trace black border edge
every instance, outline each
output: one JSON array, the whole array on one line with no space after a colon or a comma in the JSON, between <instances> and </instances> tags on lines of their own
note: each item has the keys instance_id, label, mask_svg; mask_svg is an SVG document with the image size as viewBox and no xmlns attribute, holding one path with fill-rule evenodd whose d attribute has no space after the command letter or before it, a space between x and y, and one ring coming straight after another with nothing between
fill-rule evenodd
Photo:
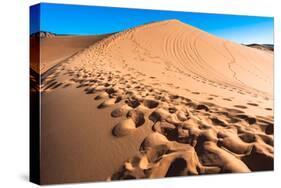
<instances>
[{"instance_id":1,"label":"black border edge","mask_svg":"<svg viewBox=\"0 0 281 188\"><path fill-rule=\"evenodd\" d=\"M29 157L29 181L36 184L41 184L40 177L40 93L39 89L40 83L40 73L38 73L31 68L32 61L34 61L39 71L40 69L40 36L30 36L29 37L29 59L30 64L29 83L30 103L29 110L30 114L29 116L30 120L29 134L30 132L29 139L29 148L30 146L29 152L30 156ZM30 34L31 34L31 24L36 28L36 30L40 31L40 4L36 4L29 7L29 14Z\"/></svg>"}]
</instances>

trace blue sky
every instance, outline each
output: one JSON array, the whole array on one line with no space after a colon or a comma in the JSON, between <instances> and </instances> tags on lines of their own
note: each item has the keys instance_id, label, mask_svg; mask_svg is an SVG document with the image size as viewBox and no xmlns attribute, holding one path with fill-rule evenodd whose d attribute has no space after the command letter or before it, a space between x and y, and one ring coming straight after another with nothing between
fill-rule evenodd
<instances>
[{"instance_id":1,"label":"blue sky","mask_svg":"<svg viewBox=\"0 0 281 188\"><path fill-rule=\"evenodd\" d=\"M158 21L170 19L176 19L193 26L220 37L240 43L254 43L273 44L273 35L274 21L272 17L263 17L249 16L231 15L198 13L173 11L151 10L120 8L104 7L93 6L71 5L41 3L40 8L35 6L31 7L30 32L45 31L61 34L92 35L109 33L121 31L133 27L154 21ZM41 15L40 20L40 28L36 26L39 24L35 18L39 14Z\"/></svg>"}]
</instances>

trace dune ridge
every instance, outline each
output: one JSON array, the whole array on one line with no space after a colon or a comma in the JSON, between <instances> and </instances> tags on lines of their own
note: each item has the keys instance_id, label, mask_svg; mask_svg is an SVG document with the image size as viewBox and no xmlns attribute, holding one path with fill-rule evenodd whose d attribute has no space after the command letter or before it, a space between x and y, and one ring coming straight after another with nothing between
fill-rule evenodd
<instances>
[{"instance_id":1,"label":"dune ridge","mask_svg":"<svg viewBox=\"0 0 281 188\"><path fill-rule=\"evenodd\" d=\"M98 137L104 142L113 141L123 141L129 144L132 137L143 138L141 142L137 143L132 150L119 153L118 160L123 161L118 165L108 169L103 175L99 176L92 172L96 180L106 180L145 178L157 178L174 176L237 172L247 172L273 169L273 74L273 53L251 48L213 36L205 32L176 20L168 20L144 25L111 35L98 41L67 59L44 75L40 89L42 93L42 100L47 100L52 96L65 94L77 90L81 91L79 98L91 96L93 105L92 111L106 111L108 119L98 120L111 128L111 136L107 135L103 137L96 132L92 135ZM99 155L109 155L119 148L108 148L108 153L99 153ZM82 112L90 109L81 107L76 107ZM48 109L59 108L54 103ZM101 161L100 163L107 164L111 161ZM57 177L49 177L54 182ZM69 93L65 98L71 98ZM67 114L73 117L77 114ZM114 122L108 125L107 121ZM46 115L46 119L51 118ZM69 131L78 131L74 129Z\"/></svg>"},{"instance_id":2,"label":"dune ridge","mask_svg":"<svg viewBox=\"0 0 281 188\"><path fill-rule=\"evenodd\" d=\"M214 36L176 20L169 20L145 25L134 28L115 34L99 43L95 43L93 47L89 49L92 55L106 53L109 51L114 54L119 52L115 47L129 44L139 48L144 51L142 55L153 54L153 58L163 60L164 63L168 61L172 66L175 60L177 64L175 67L183 68L184 70L206 79L211 79L214 77L215 81L224 83L238 87L245 89L245 85L251 79L243 78L245 73L238 70L232 70L232 64L245 64L245 67L253 67L252 61L263 69L265 65L258 63L261 62L268 61L272 62L272 54L247 48L243 46ZM268 85L265 80L273 77L268 72L272 71L267 68L260 76L266 76L264 80L257 78L261 82L260 91L270 91L266 94L270 94L272 90L272 85ZM219 61L205 62L207 58L211 57ZM246 85L249 89L253 85L250 81L251 84ZM257 70L255 73L260 74L261 72ZM207 72L209 78L205 78ZM229 72L224 73L221 69ZM215 63L211 66L209 62ZM210 42L212 47L208 47ZM204 53L206 48L208 53ZM241 79L240 76L235 74L241 74ZM115 49L115 53L111 52ZM240 47L242 50L238 51ZM189 66L185 67L187 63ZM230 74L231 78L228 78ZM257 81L255 77L254 81ZM258 60L260 58L263 60Z\"/></svg>"}]
</instances>

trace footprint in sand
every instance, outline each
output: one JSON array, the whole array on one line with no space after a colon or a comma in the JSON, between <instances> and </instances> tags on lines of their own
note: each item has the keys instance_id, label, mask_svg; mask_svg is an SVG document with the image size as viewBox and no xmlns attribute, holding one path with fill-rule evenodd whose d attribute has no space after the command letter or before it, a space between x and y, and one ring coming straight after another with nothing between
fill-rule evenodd
<instances>
[{"instance_id":1,"label":"footprint in sand","mask_svg":"<svg viewBox=\"0 0 281 188\"><path fill-rule=\"evenodd\" d=\"M230 113L239 114L239 113L243 113L245 112L237 109L229 108L225 108L226 111Z\"/></svg>"},{"instance_id":2,"label":"footprint in sand","mask_svg":"<svg viewBox=\"0 0 281 188\"><path fill-rule=\"evenodd\" d=\"M225 121L220 119L217 117L210 117L211 120L214 125L222 126L223 127L227 127L228 125L226 121L225 123Z\"/></svg>"},{"instance_id":3,"label":"footprint in sand","mask_svg":"<svg viewBox=\"0 0 281 188\"><path fill-rule=\"evenodd\" d=\"M219 96L214 94L210 94L209 96L214 97L219 97Z\"/></svg>"},{"instance_id":4,"label":"footprint in sand","mask_svg":"<svg viewBox=\"0 0 281 188\"><path fill-rule=\"evenodd\" d=\"M189 112L186 110L179 110L179 112L178 110L176 114L178 119L178 120L183 121L185 121L189 119Z\"/></svg>"},{"instance_id":5,"label":"footprint in sand","mask_svg":"<svg viewBox=\"0 0 281 188\"><path fill-rule=\"evenodd\" d=\"M209 110L208 106L203 104L198 104L200 105L197 105L196 109L198 110L202 110L209 111Z\"/></svg>"},{"instance_id":6,"label":"footprint in sand","mask_svg":"<svg viewBox=\"0 0 281 188\"><path fill-rule=\"evenodd\" d=\"M251 133L242 133L238 135L240 139L244 142L249 143L253 143L257 141L255 140L257 140L255 135Z\"/></svg>"},{"instance_id":7,"label":"footprint in sand","mask_svg":"<svg viewBox=\"0 0 281 188\"><path fill-rule=\"evenodd\" d=\"M247 103L247 105L254 106L259 106L259 105L255 103L249 103L251 102Z\"/></svg>"},{"instance_id":8,"label":"footprint in sand","mask_svg":"<svg viewBox=\"0 0 281 188\"><path fill-rule=\"evenodd\" d=\"M113 98L109 98L111 99L106 100L99 105L98 106L97 108L101 109L104 108L111 106L117 103L117 99Z\"/></svg>"},{"instance_id":9,"label":"footprint in sand","mask_svg":"<svg viewBox=\"0 0 281 188\"><path fill-rule=\"evenodd\" d=\"M104 99L109 97L108 93L104 92L101 92L101 93L97 95L94 99L97 100Z\"/></svg>"},{"instance_id":10,"label":"footprint in sand","mask_svg":"<svg viewBox=\"0 0 281 188\"><path fill-rule=\"evenodd\" d=\"M168 110L172 115L174 113L178 110L174 107L169 107Z\"/></svg>"},{"instance_id":11,"label":"footprint in sand","mask_svg":"<svg viewBox=\"0 0 281 188\"><path fill-rule=\"evenodd\" d=\"M255 171L261 171L272 170L273 168L273 162L274 160L272 155L264 153L259 147L259 145L254 145L253 149L251 150L250 154L247 155L242 157L241 160L248 166L250 170Z\"/></svg>"},{"instance_id":12,"label":"footprint in sand","mask_svg":"<svg viewBox=\"0 0 281 188\"><path fill-rule=\"evenodd\" d=\"M156 108L159 104L159 102L155 100L148 99L144 99L143 104L144 106L151 109Z\"/></svg>"},{"instance_id":13,"label":"footprint in sand","mask_svg":"<svg viewBox=\"0 0 281 188\"><path fill-rule=\"evenodd\" d=\"M250 124L255 124L257 122L256 118L248 116L248 115L243 114L239 114L239 115L234 116L240 119L245 120L248 124L252 125Z\"/></svg>"},{"instance_id":14,"label":"footprint in sand","mask_svg":"<svg viewBox=\"0 0 281 188\"><path fill-rule=\"evenodd\" d=\"M123 105L120 107L115 109L111 112L111 116L117 118L115 117L120 117L127 113L128 111L132 109L132 107L131 107L126 104L124 105Z\"/></svg>"},{"instance_id":15,"label":"footprint in sand","mask_svg":"<svg viewBox=\"0 0 281 188\"><path fill-rule=\"evenodd\" d=\"M133 108L137 108L141 103L140 104L139 100L132 98L127 98L129 99L125 100L125 103L129 106Z\"/></svg>"},{"instance_id":16,"label":"footprint in sand","mask_svg":"<svg viewBox=\"0 0 281 188\"><path fill-rule=\"evenodd\" d=\"M114 127L112 131L113 135L118 137L125 136L130 134L134 131L139 127L145 123L144 113L138 110L130 110L127 114L127 119L123 120Z\"/></svg>"},{"instance_id":17,"label":"footprint in sand","mask_svg":"<svg viewBox=\"0 0 281 188\"><path fill-rule=\"evenodd\" d=\"M170 112L162 108L159 108L157 109L150 114L148 118L150 118L148 119L155 123L158 121L163 121L167 119L169 116L170 118Z\"/></svg>"},{"instance_id":18,"label":"footprint in sand","mask_svg":"<svg viewBox=\"0 0 281 188\"><path fill-rule=\"evenodd\" d=\"M233 101L231 99L227 98L223 98L223 100L228 101Z\"/></svg>"},{"instance_id":19,"label":"footprint in sand","mask_svg":"<svg viewBox=\"0 0 281 188\"><path fill-rule=\"evenodd\" d=\"M247 107L242 105L234 105L234 107L242 109L247 109Z\"/></svg>"},{"instance_id":20,"label":"footprint in sand","mask_svg":"<svg viewBox=\"0 0 281 188\"><path fill-rule=\"evenodd\" d=\"M134 122L136 127L137 128L145 123L144 113L141 111L137 109L138 110L133 109L135 110L130 110L127 114L127 118L131 118Z\"/></svg>"}]
</instances>

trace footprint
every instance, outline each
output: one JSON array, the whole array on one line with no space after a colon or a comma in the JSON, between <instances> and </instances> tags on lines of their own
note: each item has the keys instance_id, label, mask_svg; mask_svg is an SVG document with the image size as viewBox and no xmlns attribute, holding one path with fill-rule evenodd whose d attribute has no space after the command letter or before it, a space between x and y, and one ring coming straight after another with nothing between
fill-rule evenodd
<instances>
[{"instance_id":1,"label":"footprint","mask_svg":"<svg viewBox=\"0 0 281 188\"><path fill-rule=\"evenodd\" d=\"M178 110L174 107L169 107L168 110L171 114L176 112Z\"/></svg>"},{"instance_id":2,"label":"footprint","mask_svg":"<svg viewBox=\"0 0 281 188\"><path fill-rule=\"evenodd\" d=\"M198 110L202 110L209 111L209 109L206 105L200 104L198 105L197 105L196 109Z\"/></svg>"},{"instance_id":3,"label":"footprint","mask_svg":"<svg viewBox=\"0 0 281 188\"><path fill-rule=\"evenodd\" d=\"M125 105L122 106L113 110L111 113L111 116L114 117L120 117L127 113L128 111L132 109L132 108L125 104Z\"/></svg>"},{"instance_id":4,"label":"footprint","mask_svg":"<svg viewBox=\"0 0 281 188\"><path fill-rule=\"evenodd\" d=\"M138 110L130 110L127 114L127 118L131 118L134 121L136 128L144 124L145 122L144 113L142 111Z\"/></svg>"},{"instance_id":5,"label":"footprint","mask_svg":"<svg viewBox=\"0 0 281 188\"><path fill-rule=\"evenodd\" d=\"M228 112L233 113L240 113L238 114L243 113L245 112L237 109L229 108L224 109Z\"/></svg>"},{"instance_id":6,"label":"footprint","mask_svg":"<svg viewBox=\"0 0 281 188\"><path fill-rule=\"evenodd\" d=\"M208 141L202 144L201 153L199 151L199 157L203 163L209 166L218 166L222 169L221 172L237 172L235 173L240 172L238 173L245 172L250 172L250 169L240 160L229 152L217 146L217 144L213 142Z\"/></svg>"},{"instance_id":7,"label":"footprint","mask_svg":"<svg viewBox=\"0 0 281 188\"><path fill-rule=\"evenodd\" d=\"M257 122L256 118L250 117L248 115L240 114L235 116L235 117L242 119L249 123L251 126L251 124L255 124Z\"/></svg>"},{"instance_id":8,"label":"footprint","mask_svg":"<svg viewBox=\"0 0 281 188\"><path fill-rule=\"evenodd\" d=\"M143 105L151 109L156 108L159 104L159 102L158 101L149 99L145 99L143 102Z\"/></svg>"},{"instance_id":9,"label":"footprint","mask_svg":"<svg viewBox=\"0 0 281 188\"><path fill-rule=\"evenodd\" d=\"M268 125L265 130L265 133L271 135L273 135L274 130L273 125L274 124L268 124Z\"/></svg>"},{"instance_id":10,"label":"footprint","mask_svg":"<svg viewBox=\"0 0 281 188\"><path fill-rule=\"evenodd\" d=\"M273 156L271 156L262 152L262 150L259 150L256 145L255 145L252 150L250 154L243 157L241 159L250 169L250 170L254 171L258 171L273 170Z\"/></svg>"},{"instance_id":11,"label":"footprint","mask_svg":"<svg viewBox=\"0 0 281 188\"><path fill-rule=\"evenodd\" d=\"M217 117L210 117L211 121L216 125L222 126L223 127L227 127L227 123L222 120L221 120Z\"/></svg>"},{"instance_id":12,"label":"footprint","mask_svg":"<svg viewBox=\"0 0 281 188\"><path fill-rule=\"evenodd\" d=\"M173 159L175 160L171 162L173 163L171 163L166 175L164 176L167 177L173 177L182 175L182 174L186 168L187 164L186 160L182 158L175 158L177 159Z\"/></svg>"},{"instance_id":13,"label":"footprint","mask_svg":"<svg viewBox=\"0 0 281 188\"><path fill-rule=\"evenodd\" d=\"M188 111L185 111L181 110L177 112L177 118L181 121L185 121L189 119L189 115Z\"/></svg>"},{"instance_id":14,"label":"footprint","mask_svg":"<svg viewBox=\"0 0 281 188\"><path fill-rule=\"evenodd\" d=\"M253 134L247 133L243 133L239 135L239 138L243 141L247 143L251 143L256 142L256 136Z\"/></svg>"},{"instance_id":15,"label":"footprint","mask_svg":"<svg viewBox=\"0 0 281 188\"><path fill-rule=\"evenodd\" d=\"M164 121L160 122L158 122L153 125L153 130L159 133L160 133L165 136L168 140L173 141L178 139L178 132L175 125L172 124Z\"/></svg>"},{"instance_id":16,"label":"footprint","mask_svg":"<svg viewBox=\"0 0 281 188\"><path fill-rule=\"evenodd\" d=\"M164 109L160 108L152 112L149 116L149 120L150 120L155 123L155 122L160 121L166 120L170 115L170 113Z\"/></svg>"},{"instance_id":17,"label":"footprint","mask_svg":"<svg viewBox=\"0 0 281 188\"><path fill-rule=\"evenodd\" d=\"M154 132L150 134L150 135L145 138L140 147L140 150L143 151L148 150L150 148L161 145L165 145L170 142L165 136L157 132Z\"/></svg>"},{"instance_id":18,"label":"footprint","mask_svg":"<svg viewBox=\"0 0 281 188\"><path fill-rule=\"evenodd\" d=\"M223 98L223 100L228 101L233 101L231 99L227 98Z\"/></svg>"},{"instance_id":19,"label":"footprint","mask_svg":"<svg viewBox=\"0 0 281 188\"><path fill-rule=\"evenodd\" d=\"M58 83L50 88L52 89L52 90L57 88L63 84L64 83Z\"/></svg>"},{"instance_id":20,"label":"footprint","mask_svg":"<svg viewBox=\"0 0 281 188\"><path fill-rule=\"evenodd\" d=\"M170 95L169 98L172 100L180 98L179 97L179 95Z\"/></svg>"},{"instance_id":21,"label":"footprint","mask_svg":"<svg viewBox=\"0 0 281 188\"><path fill-rule=\"evenodd\" d=\"M72 85L72 83L65 83L63 86L63 88L66 88Z\"/></svg>"},{"instance_id":22,"label":"footprint","mask_svg":"<svg viewBox=\"0 0 281 188\"><path fill-rule=\"evenodd\" d=\"M108 98L109 96L107 92L101 92L101 93L97 95L94 99L97 100Z\"/></svg>"},{"instance_id":23,"label":"footprint","mask_svg":"<svg viewBox=\"0 0 281 188\"><path fill-rule=\"evenodd\" d=\"M129 106L133 108L135 108L139 106L140 104L139 100L136 99L132 99L130 98L126 100L125 103Z\"/></svg>"},{"instance_id":24,"label":"footprint","mask_svg":"<svg viewBox=\"0 0 281 188\"><path fill-rule=\"evenodd\" d=\"M247 105L256 106L258 106L258 104L254 103L247 103Z\"/></svg>"},{"instance_id":25,"label":"footprint","mask_svg":"<svg viewBox=\"0 0 281 188\"><path fill-rule=\"evenodd\" d=\"M55 80L54 82L48 83L47 84L46 86L45 84L46 88L45 86L44 90L48 90L48 89L53 87L53 86L57 84L57 82Z\"/></svg>"},{"instance_id":26,"label":"footprint","mask_svg":"<svg viewBox=\"0 0 281 188\"><path fill-rule=\"evenodd\" d=\"M247 109L247 107L242 105L234 105L234 107L242 109Z\"/></svg>"},{"instance_id":27,"label":"footprint","mask_svg":"<svg viewBox=\"0 0 281 188\"><path fill-rule=\"evenodd\" d=\"M235 131L227 130L222 130L224 131L220 131L217 136L218 136L219 140L217 144L219 147L223 147L227 149L232 152L236 153L237 154L245 154L249 153L252 148L252 145L248 143L243 142L240 138Z\"/></svg>"},{"instance_id":28,"label":"footprint","mask_svg":"<svg viewBox=\"0 0 281 188\"><path fill-rule=\"evenodd\" d=\"M117 92L118 91L113 88L108 88L104 90L106 91L105 92L109 95L110 95Z\"/></svg>"},{"instance_id":29,"label":"footprint","mask_svg":"<svg viewBox=\"0 0 281 188\"><path fill-rule=\"evenodd\" d=\"M273 147L274 145L274 143L273 136L269 135L265 135L261 134L257 137L260 137L264 142L265 143Z\"/></svg>"},{"instance_id":30,"label":"footprint","mask_svg":"<svg viewBox=\"0 0 281 188\"><path fill-rule=\"evenodd\" d=\"M116 101L116 99L112 98L107 100L106 100L99 105L98 106L97 108L101 109L104 108L114 105Z\"/></svg>"}]
</instances>

